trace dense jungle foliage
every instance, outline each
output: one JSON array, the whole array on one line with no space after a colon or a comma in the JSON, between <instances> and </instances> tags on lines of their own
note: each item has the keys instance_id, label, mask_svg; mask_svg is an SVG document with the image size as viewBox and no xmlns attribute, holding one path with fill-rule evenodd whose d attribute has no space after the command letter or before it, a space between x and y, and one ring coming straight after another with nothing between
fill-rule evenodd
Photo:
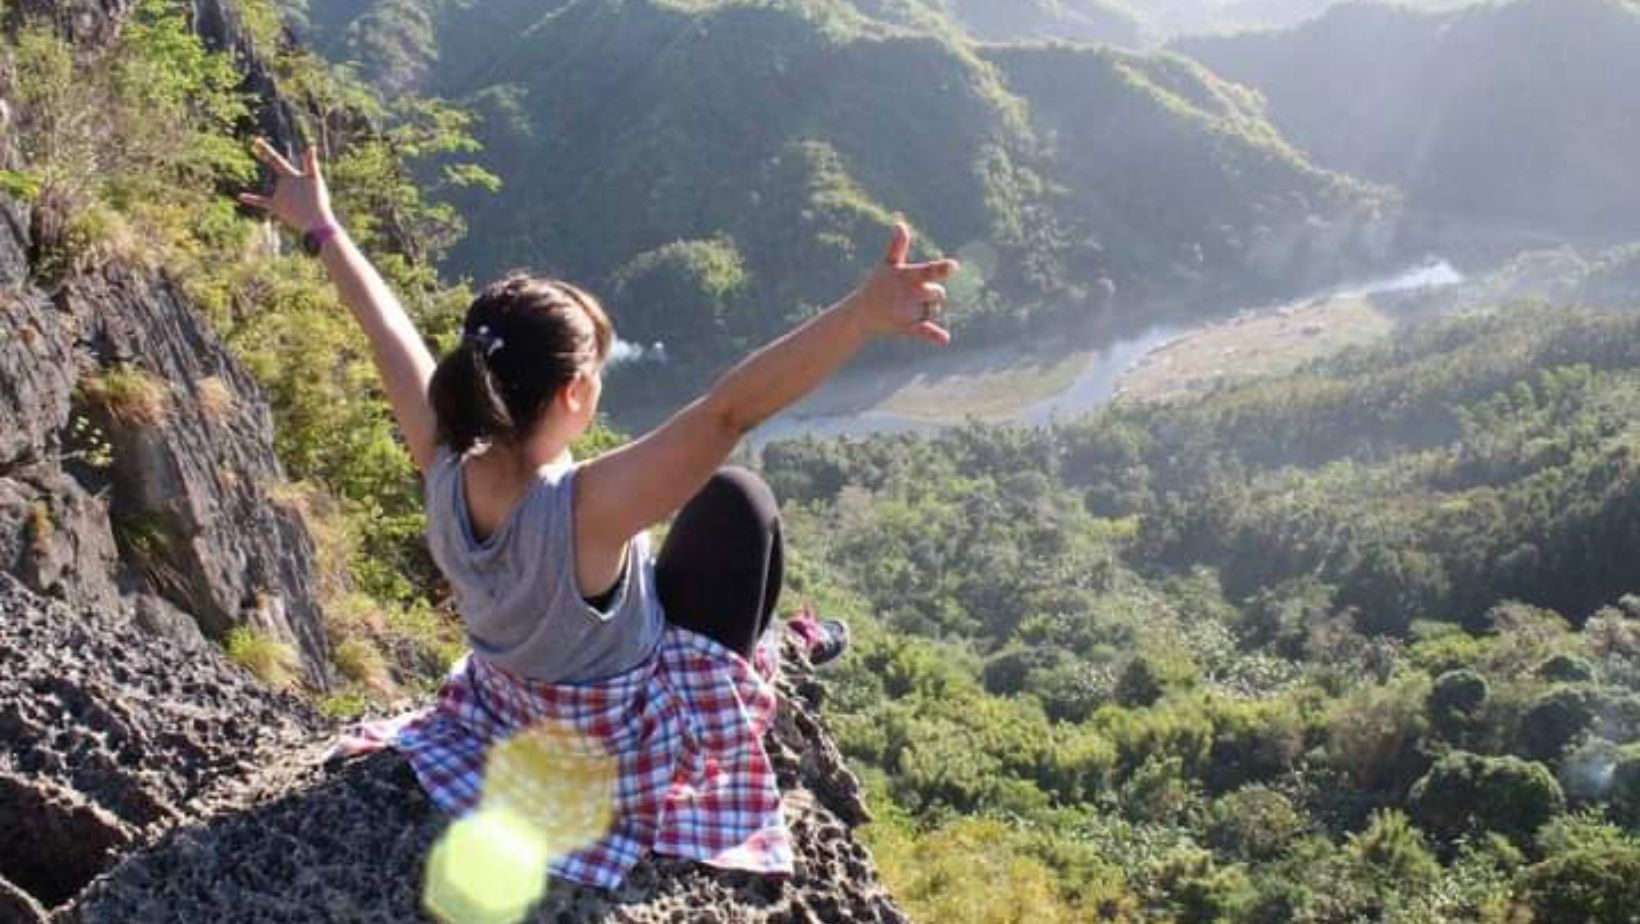
<instances>
[{"instance_id":1,"label":"dense jungle foliage","mask_svg":"<svg viewBox=\"0 0 1640 924\"><path fill-rule=\"evenodd\" d=\"M1323 166L1393 184L1421 209L1446 219L1484 227L1546 230L1576 238L1628 241L1640 232L1640 185L1630 155L1640 141L1633 114L1640 105L1640 7L1628 0L1524 0L1429 14L1398 5L1359 3L1340 5L1318 20L1287 31L1182 41L1176 47L1226 78L1259 90L1269 102L1269 116L1292 142Z\"/></svg>"},{"instance_id":2,"label":"dense jungle foliage","mask_svg":"<svg viewBox=\"0 0 1640 924\"><path fill-rule=\"evenodd\" d=\"M394 0L378 4L313 3L304 15L329 56L354 63L380 87L417 87L473 109L485 168L507 179L508 195L459 194L453 199L474 230L443 263L446 271L485 279L518 264L551 269L608 293L624 337L645 344L666 342L669 363L614 384L627 403L674 394L680 383L698 385L733 356L846 293L896 213L915 224L924 247L969 258L955 307L974 344L1063 322L1127 317L1165 293L1184 312L1190 296L1268 290L1333 280L1390 250L1386 229L1395 201L1386 191L1315 169L1273 131L1256 97L1176 55L1143 55L1090 46L999 48L975 44L943 17L914 3L853 4L842 0L588 0L540 5ZM678 340L678 327L718 336ZM645 296L658 289L675 294L665 305Z\"/></svg>"},{"instance_id":3,"label":"dense jungle foliage","mask_svg":"<svg viewBox=\"0 0 1640 924\"><path fill-rule=\"evenodd\" d=\"M879 795L878 855L903 898L926 920L1525 921L1626 921L1640 902L1632 872L1640 861L1640 610L1633 550L1640 546L1640 318L1523 307L1418 326L1385 345L1168 406L1122 406L1058 429L969 428L938 437L771 444L762 461L787 510L803 590L853 618L865 641L837 674L834 714L843 746Z\"/></svg>"}]
</instances>

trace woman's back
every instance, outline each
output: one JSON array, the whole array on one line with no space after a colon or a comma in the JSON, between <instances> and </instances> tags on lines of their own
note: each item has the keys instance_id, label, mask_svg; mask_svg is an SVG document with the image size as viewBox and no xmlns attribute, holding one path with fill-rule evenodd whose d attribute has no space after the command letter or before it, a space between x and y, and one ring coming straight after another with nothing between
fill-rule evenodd
<instances>
[{"instance_id":1,"label":"woman's back","mask_svg":"<svg viewBox=\"0 0 1640 924\"><path fill-rule=\"evenodd\" d=\"M606 678L637 667L654 652L663 631L663 616L655 594L652 561L646 535L641 532L630 541L623 572L604 607L589 605L576 581L573 504L577 468L567 465L542 468L502 525L480 541L471 524L460 457L440 447L427 475L428 541L435 561L451 583L474 651L505 670L546 682L581 682Z\"/></svg>"}]
</instances>

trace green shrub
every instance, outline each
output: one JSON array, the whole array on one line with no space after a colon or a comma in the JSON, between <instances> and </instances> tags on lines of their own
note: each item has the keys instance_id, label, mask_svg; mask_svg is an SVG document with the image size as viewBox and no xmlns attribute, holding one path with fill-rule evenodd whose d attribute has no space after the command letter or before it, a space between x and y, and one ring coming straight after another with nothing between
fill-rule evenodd
<instances>
[{"instance_id":1,"label":"green shrub","mask_svg":"<svg viewBox=\"0 0 1640 924\"><path fill-rule=\"evenodd\" d=\"M1218 701L1211 711L1214 733L1207 764L1200 771L1203 780L1211 792L1225 792L1248 783L1269 780L1292 769L1298 762L1304 748L1304 719L1294 699L1288 695L1253 701Z\"/></svg>"},{"instance_id":2,"label":"green shrub","mask_svg":"<svg viewBox=\"0 0 1640 924\"><path fill-rule=\"evenodd\" d=\"M391 683L385 659L378 648L363 638L351 637L342 640L332 648L331 656L333 662L344 678L367 688L380 691L390 687Z\"/></svg>"},{"instance_id":3,"label":"green shrub","mask_svg":"<svg viewBox=\"0 0 1640 924\"><path fill-rule=\"evenodd\" d=\"M1521 751L1535 760L1556 761L1566 749L1588 731L1596 716L1596 696L1586 689L1571 687L1558 687L1543 694L1532 703L1521 717L1519 736Z\"/></svg>"},{"instance_id":4,"label":"green shrub","mask_svg":"<svg viewBox=\"0 0 1640 924\"><path fill-rule=\"evenodd\" d=\"M1558 777L1569 800L1575 803L1601 802L1613 797L1615 770L1625 757L1624 750L1606 739L1589 739L1566 754L1559 766Z\"/></svg>"},{"instance_id":5,"label":"green shrub","mask_svg":"<svg viewBox=\"0 0 1640 924\"><path fill-rule=\"evenodd\" d=\"M129 426L152 426L164 422L169 412L170 390L163 380L140 368L120 366L112 368L82 380L79 387L81 397L101 411L109 420Z\"/></svg>"},{"instance_id":6,"label":"green shrub","mask_svg":"<svg viewBox=\"0 0 1640 924\"><path fill-rule=\"evenodd\" d=\"M1165 691L1163 680L1150 659L1141 654L1130 659L1119 677L1114 693L1117 702L1126 707L1149 707L1159 700Z\"/></svg>"},{"instance_id":7,"label":"green shrub","mask_svg":"<svg viewBox=\"0 0 1640 924\"><path fill-rule=\"evenodd\" d=\"M1432 730L1443 739L1462 745L1479 731L1483 718L1483 710L1489 697L1489 686L1485 678L1474 670L1465 668L1444 673L1435 679L1428 701L1428 710Z\"/></svg>"},{"instance_id":8,"label":"green shrub","mask_svg":"<svg viewBox=\"0 0 1640 924\"><path fill-rule=\"evenodd\" d=\"M1436 836L1449 841L1464 835L1492 831L1508 836L1517 843L1528 843L1538 828L1566 809L1565 797L1558 782L1544 765L1512 756L1492 757L1457 751L1443 758L1411 788L1407 805L1420 824Z\"/></svg>"},{"instance_id":9,"label":"green shrub","mask_svg":"<svg viewBox=\"0 0 1640 924\"><path fill-rule=\"evenodd\" d=\"M1212 804L1206 834L1206 842L1217 850L1228 852L1245 861L1256 862L1268 861L1280 855L1294 841L1304 833L1309 824L1305 817L1285 795L1262 786L1250 786L1219 798Z\"/></svg>"},{"instance_id":10,"label":"green shrub","mask_svg":"<svg viewBox=\"0 0 1640 924\"><path fill-rule=\"evenodd\" d=\"M1361 686L1336 704L1327 720L1327 757L1332 766L1347 773L1361 789L1400 791L1425 771L1429 761L1420 747L1428 722L1424 714L1430 687L1428 680L1420 676L1412 676L1384 685Z\"/></svg>"},{"instance_id":11,"label":"green shrub","mask_svg":"<svg viewBox=\"0 0 1640 924\"><path fill-rule=\"evenodd\" d=\"M1522 877L1522 890L1532 912L1534 924L1632 924L1640 904L1640 847L1629 837L1594 846L1572 848L1552 855L1526 870Z\"/></svg>"},{"instance_id":12,"label":"green shrub","mask_svg":"<svg viewBox=\"0 0 1640 924\"><path fill-rule=\"evenodd\" d=\"M897 900L914 919L971 924L1013 924L1026 921L1050 924L1087 920L1074 904L1059 893L1053 871L1018 847L1013 833L1001 822L977 818L961 819L922 835L878 825L866 832L879 872Z\"/></svg>"},{"instance_id":13,"label":"green shrub","mask_svg":"<svg viewBox=\"0 0 1640 924\"><path fill-rule=\"evenodd\" d=\"M1349 836L1345 852L1357 866L1366 872L1370 880L1386 888L1400 890L1427 884L1440 873L1440 865L1426 844L1423 835L1409 820L1405 814L1394 808L1374 813L1366 829Z\"/></svg>"},{"instance_id":14,"label":"green shrub","mask_svg":"<svg viewBox=\"0 0 1640 924\"><path fill-rule=\"evenodd\" d=\"M1596 668L1587 658L1562 653L1551 656L1539 665L1535 672L1536 676L1544 680L1555 683L1586 683L1596 679Z\"/></svg>"},{"instance_id":15,"label":"green shrub","mask_svg":"<svg viewBox=\"0 0 1640 924\"><path fill-rule=\"evenodd\" d=\"M1168 900L1179 924L1216 924L1220 922L1238 920L1257 897L1245 867L1239 864L1221 864L1205 853L1163 870L1161 878Z\"/></svg>"},{"instance_id":16,"label":"green shrub","mask_svg":"<svg viewBox=\"0 0 1640 924\"><path fill-rule=\"evenodd\" d=\"M188 26L186 5L175 0L142 0L126 17L116 38L100 45L72 48L48 26L27 21L8 44L16 80L16 140L35 202L49 218L42 222L42 271L62 276L85 264L103 244L137 258L171 257L190 250L211 229L223 226L209 218L232 215L232 205L216 195L217 185L247 183L254 175L254 163L232 134L232 127L247 114L238 73L227 55L210 52Z\"/></svg>"},{"instance_id":17,"label":"green shrub","mask_svg":"<svg viewBox=\"0 0 1640 924\"><path fill-rule=\"evenodd\" d=\"M292 646L250 626L240 626L231 630L225 642L226 653L230 660L247 670L266 685L279 689L293 687L299 679L300 661L295 650Z\"/></svg>"},{"instance_id":18,"label":"green shrub","mask_svg":"<svg viewBox=\"0 0 1640 924\"><path fill-rule=\"evenodd\" d=\"M1618 821L1634 829L1640 829L1640 745L1631 745L1624 749L1617 760L1609 767L1610 785L1608 796L1612 815Z\"/></svg>"}]
</instances>

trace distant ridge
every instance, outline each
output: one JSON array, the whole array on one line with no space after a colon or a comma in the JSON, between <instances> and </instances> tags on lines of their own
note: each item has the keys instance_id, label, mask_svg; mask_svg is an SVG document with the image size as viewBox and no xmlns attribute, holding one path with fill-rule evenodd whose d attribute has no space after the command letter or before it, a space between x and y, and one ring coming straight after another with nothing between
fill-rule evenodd
<instances>
[{"instance_id":1,"label":"distant ridge","mask_svg":"<svg viewBox=\"0 0 1640 924\"><path fill-rule=\"evenodd\" d=\"M1383 191L1314 167L1269 125L1258 98L1173 55L1146 56L1085 45L976 45L947 21L904 5L891 23L842 0L684 2L584 0L533 10L502 4L469 21L435 0L415 6L404 0L360 15L432 23L401 60L427 62L420 84L479 111L485 163L507 184L502 196L468 195L457 203L473 229L445 268L481 279L519 265L563 271L613 296L624 336L650 343L683 328L720 332L694 357L671 350L675 367L708 369L848 290L895 213L907 216L929 248L980 256L955 303L971 338L1017 335L1049 321L1138 311L1150 296L1277 290L1335 278L1382 254L1395 203ZM320 3L312 17L340 22L345 9ZM410 71L378 66L384 79Z\"/></svg>"},{"instance_id":2,"label":"distant ridge","mask_svg":"<svg viewBox=\"0 0 1640 924\"><path fill-rule=\"evenodd\" d=\"M1412 207L1450 220L1510 226L1595 239L1628 239L1640 234L1640 175L1633 169L1640 138L1640 8L1624 0L1519 0L1435 15L1370 2L1341 5L1315 21L1286 31L1181 41L1176 47L1229 79L1257 88L1268 100L1271 119L1319 164L1399 186Z\"/></svg>"}]
</instances>

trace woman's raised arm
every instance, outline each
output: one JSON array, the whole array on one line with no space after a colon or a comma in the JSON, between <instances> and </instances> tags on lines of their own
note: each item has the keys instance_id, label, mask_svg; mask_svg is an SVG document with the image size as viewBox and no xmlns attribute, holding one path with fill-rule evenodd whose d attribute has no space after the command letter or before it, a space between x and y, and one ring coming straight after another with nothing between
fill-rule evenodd
<instances>
[{"instance_id":1,"label":"woman's raised arm","mask_svg":"<svg viewBox=\"0 0 1640 924\"><path fill-rule=\"evenodd\" d=\"M906 225L896 225L885 258L850 296L748 357L722 377L709 393L642 438L585 464L577 476L575 514L577 547L590 557L614 561L630 536L672 514L707 482L746 432L806 394L840 367L874 336L905 333L943 346L950 335L938 322L946 294L939 282L957 267L952 259L916 264L906 263L911 236Z\"/></svg>"},{"instance_id":2,"label":"woman's raised arm","mask_svg":"<svg viewBox=\"0 0 1640 924\"><path fill-rule=\"evenodd\" d=\"M342 299L362 327L372 347L374 360L409 450L419 469L425 473L431 464L436 446L436 422L428 397L428 385L435 367L434 359L398 299L334 217L315 148L309 147L304 154L300 171L262 139L254 141L255 153L277 176L276 188L269 198L244 192L237 197L241 203L270 211L295 232L318 245L318 255Z\"/></svg>"}]
</instances>

